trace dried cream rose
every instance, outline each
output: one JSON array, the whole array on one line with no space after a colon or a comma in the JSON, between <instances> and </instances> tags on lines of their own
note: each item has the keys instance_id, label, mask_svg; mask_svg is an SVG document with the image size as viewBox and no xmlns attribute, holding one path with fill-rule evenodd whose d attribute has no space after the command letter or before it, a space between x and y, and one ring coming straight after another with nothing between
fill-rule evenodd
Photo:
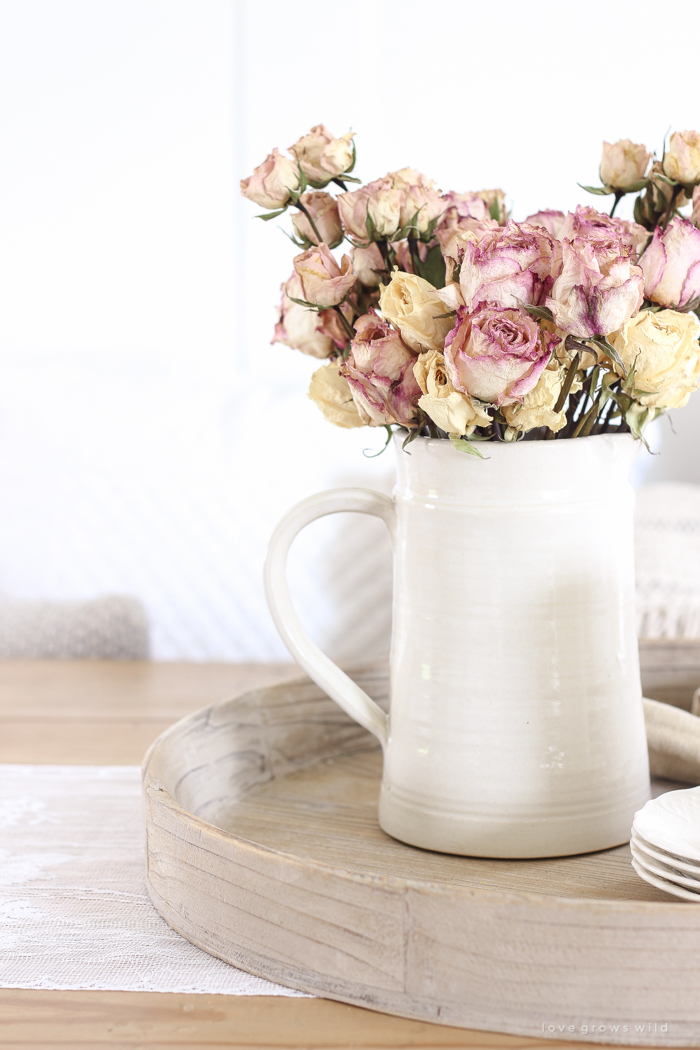
<instances>
[{"instance_id":1,"label":"dried cream rose","mask_svg":"<svg viewBox=\"0 0 700 1050\"><path fill-rule=\"evenodd\" d=\"M348 381L339 373L337 364L331 362L314 372L311 379L308 395L318 406L326 420L340 427L348 429L365 425L357 410Z\"/></svg>"},{"instance_id":2,"label":"dried cream rose","mask_svg":"<svg viewBox=\"0 0 700 1050\"><path fill-rule=\"evenodd\" d=\"M605 185L615 189L626 190L638 183L645 178L652 155L644 145L635 144L628 139L624 139L612 144L603 142L603 152L599 171L601 182Z\"/></svg>"},{"instance_id":3,"label":"dried cream rose","mask_svg":"<svg viewBox=\"0 0 700 1050\"><path fill-rule=\"evenodd\" d=\"M289 150L296 159L310 184L320 188L350 168L353 161L353 152L352 139L355 133L349 132L337 139L332 134L323 124L312 128L310 132L298 140Z\"/></svg>"},{"instance_id":4,"label":"dried cream rose","mask_svg":"<svg viewBox=\"0 0 700 1050\"><path fill-rule=\"evenodd\" d=\"M450 434L469 436L477 426L489 426L490 418L483 408L474 404L468 396L456 390L450 381L445 369L444 355L440 351L431 350L419 356L414 365L414 375L423 393L418 404L439 428Z\"/></svg>"},{"instance_id":5,"label":"dried cream rose","mask_svg":"<svg viewBox=\"0 0 700 1050\"><path fill-rule=\"evenodd\" d=\"M561 391L566 371L565 369L557 367L552 368L548 367L542 373L535 387L525 396L521 406L517 403L503 406L502 410L507 422L513 429L522 432L545 426L556 433L566 425L566 414L563 409L556 413L553 410Z\"/></svg>"},{"instance_id":6,"label":"dried cream rose","mask_svg":"<svg viewBox=\"0 0 700 1050\"><path fill-rule=\"evenodd\" d=\"M663 171L670 178L686 186L700 183L700 132L689 130L672 134L663 159Z\"/></svg>"},{"instance_id":7,"label":"dried cream rose","mask_svg":"<svg viewBox=\"0 0 700 1050\"><path fill-rule=\"evenodd\" d=\"M446 309L433 286L421 277L395 270L389 284L382 287L380 295L380 308L385 318L398 328L405 343L417 353L431 349L443 349L445 337L453 326L453 322L444 316Z\"/></svg>"},{"instance_id":8,"label":"dried cream rose","mask_svg":"<svg viewBox=\"0 0 700 1050\"><path fill-rule=\"evenodd\" d=\"M670 408L683 407L700 382L700 322L694 314L665 309L657 312L646 310L640 312L609 338L628 370L634 366L634 385L637 390L649 391L648 395L637 398L644 406Z\"/></svg>"}]
</instances>

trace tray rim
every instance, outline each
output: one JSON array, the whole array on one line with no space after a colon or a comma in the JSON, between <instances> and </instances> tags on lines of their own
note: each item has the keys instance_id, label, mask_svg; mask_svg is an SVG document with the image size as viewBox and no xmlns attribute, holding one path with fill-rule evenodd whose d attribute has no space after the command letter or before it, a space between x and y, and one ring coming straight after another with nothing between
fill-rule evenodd
<instances>
[{"instance_id":1,"label":"tray rim","mask_svg":"<svg viewBox=\"0 0 700 1050\"><path fill-rule=\"evenodd\" d=\"M234 966L301 991L390 1014L473 1030L564 1041L560 1027L553 1033L544 1030L544 1022L578 1026L568 1040L638 1047L700 1046L700 991L694 983L695 961L700 945L700 912L681 900L643 901L570 897L478 885L470 886L353 869L270 847L216 826L182 806L158 776L159 752L178 736L226 709L226 727L237 706L265 708L265 700L283 699L285 690L300 690L289 701L303 706L309 701L333 704L304 674L274 686L251 690L204 707L169 727L148 749L142 769L146 824L146 885L152 904L170 926L196 946ZM589 1022L618 1025L619 1035L580 1027ZM348 737L348 754L377 749L369 738L365 749ZM241 720L240 727L275 727L263 718ZM676 984L657 980L665 966L679 975ZM652 1022L649 1032L630 1031L637 1019ZM299 763L299 771L323 761L321 744L315 760ZM300 691L311 686L317 693L306 698ZM152 881L150 836L154 836ZM339 913L326 914L329 902ZM666 1034L655 1030L666 1021ZM365 955L356 947L364 939ZM174 835L177 846L168 853ZM620 1029L629 1020L627 1035Z\"/></svg>"},{"instance_id":2,"label":"tray rim","mask_svg":"<svg viewBox=\"0 0 700 1050\"><path fill-rule=\"evenodd\" d=\"M426 890L472 899L479 896L492 902L514 904L525 902L545 906L558 902L574 905L588 911L594 906L605 910L651 912L672 909L688 914L687 904L679 901L632 901L571 897L522 891L470 887L399 876L364 873L347 868L330 865L315 859L299 858L295 854L269 847L220 828L182 806L160 781L152 780L151 765L160 748L173 736L179 736L187 726L195 724L215 711L254 698L263 693L267 695L286 688L306 684L311 680L303 674L276 685L250 690L207 706L181 719L159 735L146 752L141 769L142 786L145 792L158 783L171 811L183 814L192 822L232 843L238 843L303 867L312 867L318 870L365 884L371 880L383 885L388 883L397 887ZM496 858L469 858L473 861L489 861ZM587 856L609 852L603 849ZM544 860L557 860L555 856Z\"/></svg>"}]
</instances>

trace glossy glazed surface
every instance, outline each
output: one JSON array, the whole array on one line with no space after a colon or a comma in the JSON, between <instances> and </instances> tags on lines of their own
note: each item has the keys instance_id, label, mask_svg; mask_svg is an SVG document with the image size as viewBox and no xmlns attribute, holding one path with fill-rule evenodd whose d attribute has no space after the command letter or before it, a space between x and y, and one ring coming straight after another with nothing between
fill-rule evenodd
<instances>
[{"instance_id":1,"label":"glossy glazed surface","mask_svg":"<svg viewBox=\"0 0 700 1050\"><path fill-rule=\"evenodd\" d=\"M458 452L446 441L417 438L404 453L397 439L398 480L394 494L395 522L382 497L365 493L365 505L349 491L320 495L294 509L279 530L293 533L313 517L342 508L380 514L393 532L395 548L394 622L391 663L391 704L388 725L336 676L331 682L327 662L290 621L280 576L286 539L272 538L267 592L282 637L310 675L383 742L385 755L379 813L381 828L400 840L429 849L474 856L513 857L557 856L607 848L628 840L634 814L650 795L634 614L633 493L626 478L637 448L631 438L601 436L570 441L483 445L484 461Z\"/></svg>"}]
</instances>

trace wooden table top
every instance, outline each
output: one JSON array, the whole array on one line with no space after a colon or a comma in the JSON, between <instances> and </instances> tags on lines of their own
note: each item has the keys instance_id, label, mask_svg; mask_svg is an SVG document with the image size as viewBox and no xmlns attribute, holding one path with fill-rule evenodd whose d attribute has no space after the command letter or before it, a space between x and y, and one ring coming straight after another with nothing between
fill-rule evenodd
<instances>
[{"instance_id":1,"label":"wooden table top","mask_svg":"<svg viewBox=\"0 0 700 1050\"><path fill-rule=\"evenodd\" d=\"M322 999L122 992L0 990L0 1045L8 1050L54 1050L85 1047L137 1047L146 1050L212 1050L216 1048L362 1048L437 1047L574 1049L588 1044L542 1040L471 1031L398 1018ZM213 702L299 674L293 664L220 664L77 661L0 661L0 763L139 764L149 744L172 722Z\"/></svg>"}]
</instances>

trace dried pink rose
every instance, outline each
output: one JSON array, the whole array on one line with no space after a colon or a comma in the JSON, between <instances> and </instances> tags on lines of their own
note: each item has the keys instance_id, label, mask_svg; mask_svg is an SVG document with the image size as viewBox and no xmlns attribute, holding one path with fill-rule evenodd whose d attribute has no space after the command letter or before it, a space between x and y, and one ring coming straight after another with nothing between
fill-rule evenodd
<instances>
[{"instance_id":1,"label":"dried pink rose","mask_svg":"<svg viewBox=\"0 0 700 1050\"><path fill-rule=\"evenodd\" d=\"M364 247L354 247L351 254L353 270L362 285L367 288L377 288L381 282L382 275L386 273L386 265L379 249L374 242Z\"/></svg>"},{"instance_id":2,"label":"dried pink rose","mask_svg":"<svg viewBox=\"0 0 700 1050\"><path fill-rule=\"evenodd\" d=\"M391 184L392 189L402 192L399 226L403 227L414 224L417 234L425 233L433 220L443 214L445 207L442 197L434 187L434 182L415 169L406 168L388 174L386 178Z\"/></svg>"},{"instance_id":3,"label":"dried pink rose","mask_svg":"<svg viewBox=\"0 0 700 1050\"><path fill-rule=\"evenodd\" d=\"M565 240L562 245L562 269L545 304L552 310L555 324L562 331L583 338L607 335L617 330L639 310L643 301L643 277L641 267L633 262L630 248L614 238L608 240L575 238L573 242Z\"/></svg>"},{"instance_id":4,"label":"dried pink rose","mask_svg":"<svg viewBox=\"0 0 700 1050\"><path fill-rule=\"evenodd\" d=\"M501 309L483 305L473 314L464 307L458 308L456 325L445 340L444 357L447 374L454 388L479 401L499 406L519 401L534 388L551 355L552 349L558 338L540 330L538 323L521 309Z\"/></svg>"},{"instance_id":5,"label":"dried pink rose","mask_svg":"<svg viewBox=\"0 0 700 1050\"><path fill-rule=\"evenodd\" d=\"M445 213L441 226L457 225L462 219L473 219L484 223L490 219L489 210L485 201L475 193L458 193L451 191L442 196Z\"/></svg>"},{"instance_id":6,"label":"dried pink rose","mask_svg":"<svg viewBox=\"0 0 700 1050\"><path fill-rule=\"evenodd\" d=\"M474 310L479 303L485 302L502 307L517 307L522 304L536 305L541 302L551 287L559 265L559 245L543 228L510 222L504 227L500 227L482 236L478 243L466 243L461 263L460 286L467 310Z\"/></svg>"},{"instance_id":7,"label":"dried pink rose","mask_svg":"<svg viewBox=\"0 0 700 1050\"><path fill-rule=\"evenodd\" d=\"M240 181L241 194L264 208L277 209L284 207L290 200L291 192L299 188L301 181L296 163L279 154L276 147L262 164L255 168L253 175Z\"/></svg>"},{"instance_id":8,"label":"dried pink rose","mask_svg":"<svg viewBox=\"0 0 700 1050\"><path fill-rule=\"evenodd\" d=\"M675 217L664 232L657 225L652 241L640 260L640 264L644 274L644 288L647 298L663 306L682 308L700 296L700 230L689 221Z\"/></svg>"},{"instance_id":9,"label":"dried pink rose","mask_svg":"<svg viewBox=\"0 0 700 1050\"><path fill-rule=\"evenodd\" d=\"M355 191L340 194L337 199L341 219L348 234L360 243L366 243L371 240L368 230L367 216L369 216L379 238L391 238L401 227L401 211L405 197L403 190L393 188L391 180L387 178L374 181Z\"/></svg>"},{"instance_id":10,"label":"dried pink rose","mask_svg":"<svg viewBox=\"0 0 700 1050\"><path fill-rule=\"evenodd\" d=\"M279 342L310 356L320 359L325 358L335 352L336 347L332 338L321 330L321 319L324 315L291 300L304 298L301 280L295 272L282 286L282 299L279 309L279 319L275 327L272 343Z\"/></svg>"},{"instance_id":11,"label":"dried pink rose","mask_svg":"<svg viewBox=\"0 0 700 1050\"><path fill-rule=\"evenodd\" d=\"M569 212L557 235L560 240L567 239L571 241L575 239L608 241L613 237L630 248L634 254L639 255L649 239L649 233L644 227L637 223L604 214L589 206L578 206L574 213Z\"/></svg>"},{"instance_id":12,"label":"dried pink rose","mask_svg":"<svg viewBox=\"0 0 700 1050\"><path fill-rule=\"evenodd\" d=\"M339 304L344 300L357 280L357 276L352 271L350 256L343 255L340 267L325 243L299 255L293 260L295 270L301 280L304 299L322 309L326 309Z\"/></svg>"},{"instance_id":13,"label":"dried pink rose","mask_svg":"<svg viewBox=\"0 0 700 1050\"><path fill-rule=\"evenodd\" d=\"M388 173L386 177L395 189L404 190L414 187L429 189L435 189L435 181L430 179L416 169L406 167L396 171Z\"/></svg>"},{"instance_id":14,"label":"dried pink rose","mask_svg":"<svg viewBox=\"0 0 700 1050\"><path fill-rule=\"evenodd\" d=\"M561 229L564 223L566 217L563 212L556 210L549 209L539 211L529 216L524 220L524 224L532 225L542 227L554 238L559 239Z\"/></svg>"},{"instance_id":15,"label":"dried pink rose","mask_svg":"<svg viewBox=\"0 0 700 1050\"><path fill-rule=\"evenodd\" d=\"M326 244L330 248L336 247L342 242L344 235L336 202L330 194L319 191L303 194L299 199L299 203L303 205L313 222L313 227L306 214L300 211L292 215L292 223L297 236L302 240L312 245ZM314 225L318 233L314 232Z\"/></svg>"},{"instance_id":16,"label":"dried pink rose","mask_svg":"<svg viewBox=\"0 0 700 1050\"><path fill-rule=\"evenodd\" d=\"M462 258L467 242L478 243L482 238L493 230L499 228L498 222L489 219L482 221L471 218L464 218L455 225L436 229L435 237L439 244L444 258L457 262Z\"/></svg>"},{"instance_id":17,"label":"dried pink rose","mask_svg":"<svg viewBox=\"0 0 700 1050\"><path fill-rule=\"evenodd\" d=\"M399 334L387 322L382 320L372 311L355 322L356 336L352 341L349 355L339 370L348 380L359 415L367 425L378 426L395 423L410 427L415 425L419 411L416 404L423 393L412 372L417 357L403 342Z\"/></svg>"},{"instance_id":18,"label":"dried pink rose","mask_svg":"<svg viewBox=\"0 0 700 1050\"><path fill-rule=\"evenodd\" d=\"M310 132L298 140L290 149L311 185L323 186L349 169L353 162L354 153L352 144L353 132L349 132L337 139L332 134L323 124L312 128Z\"/></svg>"}]
</instances>

